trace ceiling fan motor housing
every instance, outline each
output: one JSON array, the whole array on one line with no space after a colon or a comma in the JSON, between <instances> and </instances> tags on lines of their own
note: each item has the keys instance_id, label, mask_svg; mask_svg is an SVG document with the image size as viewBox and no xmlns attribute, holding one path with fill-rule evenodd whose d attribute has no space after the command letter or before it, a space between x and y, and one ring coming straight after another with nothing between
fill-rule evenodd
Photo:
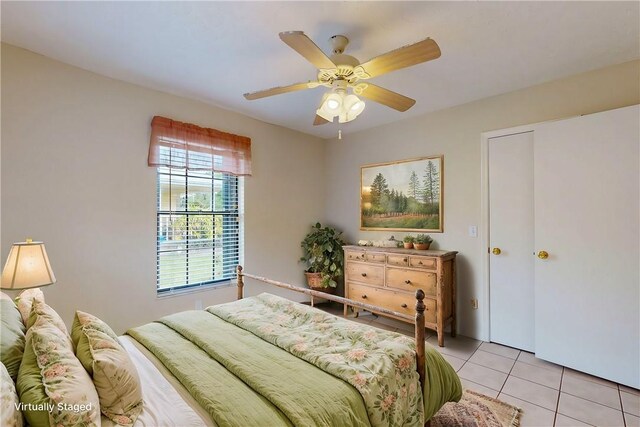
<instances>
[{"instance_id":1,"label":"ceiling fan motor housing","mask_svg":"<svg viewBox=\"0 0 640 427\"><path fill-rule=\"evenodd\" d=\"M334 35L329 39L330 45L331 43L333 53L336 54L342 54L344 51L349 42L349 40L346 36L342 35Z\"/></svg>"}]
</instances>

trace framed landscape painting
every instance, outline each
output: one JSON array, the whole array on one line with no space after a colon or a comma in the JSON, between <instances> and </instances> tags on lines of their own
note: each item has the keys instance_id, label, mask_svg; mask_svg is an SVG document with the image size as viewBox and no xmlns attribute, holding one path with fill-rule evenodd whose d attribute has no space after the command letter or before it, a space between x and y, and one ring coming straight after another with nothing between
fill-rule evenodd
<instances>
[{"instance_id":1,"label":"framed landscape painting","mask_svg":"<svg viewBox=\"0 0 640 427\"><path fill-rule=\"evenodd\" d=\"M387 230L433 232L443 232L443 206L442 201L443 177L443 156L435 156L408 160L361 166L361 178L360 229L365 230Z\"/></svg>"}]
</instances>

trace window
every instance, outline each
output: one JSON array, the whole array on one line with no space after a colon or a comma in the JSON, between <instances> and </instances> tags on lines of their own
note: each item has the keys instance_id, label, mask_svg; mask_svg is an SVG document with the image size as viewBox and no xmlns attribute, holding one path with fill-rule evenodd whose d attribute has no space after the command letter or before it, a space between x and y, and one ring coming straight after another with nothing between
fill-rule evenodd
<instances>
[{"instance_id":1,"label":"window","mask_svg":"<svg viewBox=\"0 0 640 427\"><path fill-rule=\"evenodd\" d=\"M235 276L235 268L240 263L241 251L241 178L230 174L210 171L196 171L166 167L157 167L157 291L159 295L171 293L177 290L198 288L226 282Z\"/></svg>"}]
</instances>

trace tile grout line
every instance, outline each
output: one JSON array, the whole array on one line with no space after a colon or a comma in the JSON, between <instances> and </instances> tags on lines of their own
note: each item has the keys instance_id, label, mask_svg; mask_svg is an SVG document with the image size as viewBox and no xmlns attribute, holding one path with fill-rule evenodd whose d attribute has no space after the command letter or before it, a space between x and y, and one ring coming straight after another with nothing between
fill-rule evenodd
<instances>
[{"instance_id":1,"label":"tile grout line","mask_svg":"<svg viewBox=\"0 0 640 427\"><path fill-rule=\"evenodd\" d=\"M614 408L606 404L599 402L580 396L570 393L569 392L560 390L561 392L573 397L598 405L602 406L609 409L620 412L625 412L621 409ZM621 406L622 408L622 403Z\"/></svg>"},{"instance_id":2,"label":"tile grout line","mask_svg":"<svg viewBox=\"0 0 640 427\"><path fill-rule=\"evenodd\" d=\"M477 351L484 341L480 341L480 343L476 349L466 358L464 362L461 366L456 372L456 373L460 379L461 378L458 374L469 361L469 360L475 353ZM456 356L451 356L454 357ZM470 381L469 379L468 381Z\"/></svg>"},{"instance_id":3,"label":"tile grout line","mask_svg":"<svg viewBox=\"0 0 640 427\"><path fill-rule=\"evenodd\" d=\"M554 416L554 426L555 426L559 409L559 404L560 398L562 391L562 383L563 381L565 368L563 367L562 366L560 385L559 383L558 395L556 405L556 410Z\"/></svg>"},{"instance_id":4,"label":"tile grout line","mask_svg":"<svg viewBox=\"0 0 640 427\"><path fill-rule=\"evenodd\" d=\"M618 383L617 387L620 403L621 410L622 414L623 422L624 427L627 427L626 419L624 409L624 405L622 400L621 389L620 391L620 386Z\"/></svg>"},{"instance_id":5,"label":"tile grout line","mask_svg":"<svg viewBox=\"0 0 640 427\"><path fill-rule=\"evenodd\" d=\"M520 351L517 356L512 366L507 374L507 376L504 381L499 392L499 394L502 393L502 389L503 390L506 383L511 375L512 370L513 372L513 367L514 367L517 361L517 357L519 357L521 351Z\"/></svg>"},{"instance_id":6,"label":"tile grout line","mask_svg":"<svg viewBox=\"0 0 640 427\"><path fill-rule=\"evenodd\" d=\"M544 370L553 372L557 370L548 367L537 365L521 360L518 358L517 360L516 358L516 363L519 362L535 368L544 369ZM560 368L561 373L562 371L563 373L564 367L560 365L554 365ZM525 351L521 351L522 354ZM552 362L548 362L546 363L550 363Z\"/></svg>"}]
</instances>

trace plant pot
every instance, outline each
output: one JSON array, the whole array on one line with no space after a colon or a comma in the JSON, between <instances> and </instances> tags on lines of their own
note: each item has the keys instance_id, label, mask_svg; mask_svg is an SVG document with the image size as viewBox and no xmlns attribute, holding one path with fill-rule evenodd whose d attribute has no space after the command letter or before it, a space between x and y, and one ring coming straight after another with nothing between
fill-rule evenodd
<instances>
[{"instance_id":1,"label":"plant pot","mask_svg":"<svg viewBox=\"0 0 640 427\"><path fill-rule=\"evenodd\" d=\"M414 243L414 248L418 250L428 250L430 246L430 243Z\"/></svg>"},{"instance_id":2,"label":"plant pot","mask_svg":"<svg viewBox=\"0 0 640 427\"><path fill-rule=\"evenodd\" d=\"M412 249L414 246L415 245L411 242L408 243L406 242L403 243L405 249Z\"/></svg>"},{"instance_id":3,"label":"plant pot","mask_svg":"<svg viewBox=\"0 0 640 427\"><path fill-rule=\"evenodd\" d=\"M336 289L332 287L322 287L322 273L315 273L305 272L307 280L308 287L313 290L330 294L334 294Z\"/></svg>"},{"instance_id":4,"label":"plant pot","mask_svg":"<svg viewBox=\"0 0 640 427\"><path fill-rule=\"evenodd\" d=\"M305 272L308 287L312 289L322 287L322 275L321 273L317 273Z\"/></svg>"}]
</instances>

